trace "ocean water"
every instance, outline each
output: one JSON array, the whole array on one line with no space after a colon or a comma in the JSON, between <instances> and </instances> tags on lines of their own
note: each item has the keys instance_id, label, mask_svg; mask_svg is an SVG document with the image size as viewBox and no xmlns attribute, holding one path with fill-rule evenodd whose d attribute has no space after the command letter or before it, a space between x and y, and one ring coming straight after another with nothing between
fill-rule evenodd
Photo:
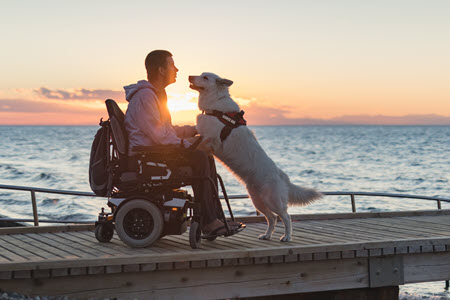
<instances>
[{"instance_id":1,"label":"ocean water","mask_svg":"<svg viewBox=\"0 0 450 300\"><path fill-rule=\"evenodd\" d=\"M314 187L322 191L353 191L399 193L450 198L450 126L250 126L267 154L290 176L292 183ZM88 167L90 147L98 126L0 126L0 184L80 191L90 191L88 180ZM95 220L100 208L106 204L105 199L38 193L37 198L40 219L79 220ZM430 209L436 208L435 201L356 196L356 211L384 211ZM15 218L33 218L29 192L12 191L0 189L0 215ZM352 211L349 196L327 196L323 200L304 208L291 208L289 213L331 213ZM403 299L450 299L450 293L444 290L444 282L408 285L401 287ZM222 166L218 164L218 171L224 179L228 194L246 194L245 188ZM235 215L254 215L255 211L249 199L231 201ZM450 203L443 202L441 208L450 209Z\"/></svg>"}]
</instances>

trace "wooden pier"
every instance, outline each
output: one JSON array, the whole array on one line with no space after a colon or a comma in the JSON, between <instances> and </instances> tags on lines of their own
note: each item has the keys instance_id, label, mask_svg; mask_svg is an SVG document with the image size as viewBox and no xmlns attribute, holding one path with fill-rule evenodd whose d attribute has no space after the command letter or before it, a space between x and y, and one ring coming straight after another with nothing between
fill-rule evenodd
<instances>
[{"instance_id":1,"label":"wooden pier","mask_svg":"<svg viewBox=\"0 0 450 300\"><path fill-rule=\"evenodd\" d=\"M123 299L219 299L256 297L318 292L388 287L393 287L409 283L450 280L450 210L432 210L428 211L308 215L293 215L293 242L283 243L277 241L283 232L283 225L279 224L271 241L261 241L256 238L265 231L265 219L261 217L248 217L239 219L247 223L247 227L243 232L228 238L220 238L212 242L203 241L200 249L190 249L187 232L180 236L166 236L147 249L132 249L124 244L115 236L110 243L100 243L94 237L92 225L50 226L0 229L0 289L30 295L63 295L78 299L117 297Z\"/></svg>"}]
</instances>

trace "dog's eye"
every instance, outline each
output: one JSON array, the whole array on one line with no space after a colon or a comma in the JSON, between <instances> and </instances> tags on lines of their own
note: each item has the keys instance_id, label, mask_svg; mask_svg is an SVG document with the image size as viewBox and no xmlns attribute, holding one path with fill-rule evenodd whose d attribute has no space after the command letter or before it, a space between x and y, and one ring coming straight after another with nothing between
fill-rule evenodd
<instances>
[{"instance_id":1,"label":"dog's eye","mask_svg":"<svg viewBox=\"0 0 450 300\"><path fill-rule=\"evenodd\" d=\"M204 76L203 75L203 79L208 80L208 77Z\"/></svg>"}]
</instances>

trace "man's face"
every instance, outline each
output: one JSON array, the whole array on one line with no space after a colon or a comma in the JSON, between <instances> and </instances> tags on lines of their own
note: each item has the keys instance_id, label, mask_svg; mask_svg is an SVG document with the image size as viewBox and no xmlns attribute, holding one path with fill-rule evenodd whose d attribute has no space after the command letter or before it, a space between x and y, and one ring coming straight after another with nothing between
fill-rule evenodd
<instances>
[{"instance_id":1,"label":"man's face","mask_svg":"<svg viewBox=\"0 0 450 300\"><path fill-rule=\"evenodd\" d=\"M163 73L166 84L168 85L176 82L176 80L177 72L179 71L176 67L174 63L173 57L167 57L167 64L165 69L163 69Z\"/></svg>"}]
</instances>

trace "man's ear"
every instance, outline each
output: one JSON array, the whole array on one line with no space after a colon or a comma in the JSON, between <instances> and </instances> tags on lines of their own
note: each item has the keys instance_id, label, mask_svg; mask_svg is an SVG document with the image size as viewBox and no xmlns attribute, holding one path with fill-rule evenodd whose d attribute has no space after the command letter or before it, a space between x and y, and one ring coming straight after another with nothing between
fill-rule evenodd
<instances>
[{"instance_id":1,"label":"man's ear","mask_svg":"<svg viewBox=\"0 0 450 300\"><path fill-rule=\"evenodd\" d=\"M216 83L219 85L223 85L227 87L231 86L233 83L234 82L228 79L220 78L221 79L216 79Z\"/></svg>"}]
</instances>

